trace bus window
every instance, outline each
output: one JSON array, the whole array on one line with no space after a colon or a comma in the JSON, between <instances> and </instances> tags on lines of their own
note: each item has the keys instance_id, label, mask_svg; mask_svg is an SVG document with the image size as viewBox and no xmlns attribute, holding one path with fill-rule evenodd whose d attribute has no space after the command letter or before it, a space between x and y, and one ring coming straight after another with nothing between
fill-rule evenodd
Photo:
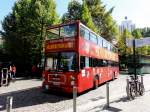
<instances>
[{"instance_id":1,"label":"bus window","mask_svg":"<svg viewBox=\"0 0 150 112\"><path fill-rule=\"evenodd\" d=\"M80 26L80 37L85 38L87 40L89 40L89 31L82 26Z\"/></svg>"},{"instance_id":2,"label":"bus window","mask_svg":"<svg viewBox=\"0 0 150 112\"><path fill-rule=\"evenodd\" d=\"M103 66L103 61L104 60L100 59L98 61L98 67L103 67L104 65Z\"/></svg>"},{"instance_id":3,"label":"bus window","mask_svg":"<svg viewBox=\"0 0 150 112\"><path fill-rule=\"evenodd\" d=\"M47 56L46 61L45 70L54 71L72 71L77 70L76 58L76 54L73 52L60 52L58 53L49 53Z\"/></svg>"},{"instance_id":4,"label":"bus window","mask_svg":"<svg viewBox=\"0 0 150 112\"><path fill-rule=\"evenodd\" d=\"M52 28L54 29L47 30L46 35L47 33L47 40L54 39L60 38L59 37L59 28Z\"/></svg>"},{"instance_id":5,"label":"bus window","mask_svg":"<svg viewBox=\"0 0 150 112\"><path fill-rule=\"evenodd\" d=\"M94 59L94 67L98 67L98 59Z\"/></svg>"},{"instance_id":6,"label":"bus window","mask_svg":"<svg viewBox=\"0 0 150 112\"><path fill-rule=\"evenodd\" d=\"M92 33L90 33L90 40L96 44L97 44L97 40L98 40L96 35Z\"/></svg>"},{"instance_id":7,"label":"bus window","mask_svg":"<svg viewBox=\"0 0 150 112\"><path fill-rule=\"evenodd\" d=\"M85 57L85 67L89 67L89 58L87 57Z\"/></svg>"},{"instance_id":8,"label":"bus window","mask_svg":"<svg viewBox=\"0 0 150 112\"><path fill-rule=\"evenodd\" d=\"M98 37L98 44L101 48L102 46L102 39L99 35Z\"/></svg>"},{"instance_id":9,"label":"bus window","mask_svg":"<svg viewBox=\"0 0 150 112\"><path fill-rule=\"evenodd\" d=\"M60 37L73 37L77 35L77 25L75 24L69 24L71 25L67 25L60 27Z\"/></svg>"},{"instance_id":10,"label":"bus window","mask_svg":"<svg viewBox=\"0 0 150 112\"><path fill-rule=\"evenodd\" d=\"M85 65L85 58L86 57L82 56L80 58L80 69L84 69Z\"/></svg>"},{"instance_id":11,"label":"bus window","mask_svg":"<svg viewBox=\"0 0 150 112\"><path fill-rule=\"evenodd\" d=\"M98 59L94 58L90 58L90 67L98 67Z\"/></svg>"},{"instance_id":12,"label":"bus window","mask_svg":"<svg viewBox=\"0 0 150 112\"><path fill-rule=\"evenodd\" d=\"M108 61L104 60L103 61L103 65L104 67L108 66Z\"/></svg>"},{"instance_id":13,"label":"bus window","mask_svg":"<svg viewBox=\"0 0 150 112\"><path fill-rule=\"evenodd\" d=\"M84 69L85 67L89 67L89 58L87 57L81 56L80 59L80 69Z\"/></svg>"},{"instance_id":14,"label":"bus window","mask_svg":"<svg viewBox=\"0 0 150 112\"><path fill-rule=\"evenodd\" d=\"M111 51L111 44L107 43L108 47L108 50Z\"/></svg>"},{"instance_id":15,"label":"bus window","mask_svg":"<svg viewBox=\"0 0 150 112\"><path fill-rule=\"evenodd\" d=\"M103 48L106 48L107 50L108 46L107 43L104 39L103 42Z\"/></svg>"},{"instance_id":16,"label":"bus window","mask_svg":"<svg viewBox=\"0 0 150 112\"><path fill-rule=\"evenodd\" d=\"M112 44L110 47L110 50L111 52L113 48Z\"/></svg>"}]
</instances>

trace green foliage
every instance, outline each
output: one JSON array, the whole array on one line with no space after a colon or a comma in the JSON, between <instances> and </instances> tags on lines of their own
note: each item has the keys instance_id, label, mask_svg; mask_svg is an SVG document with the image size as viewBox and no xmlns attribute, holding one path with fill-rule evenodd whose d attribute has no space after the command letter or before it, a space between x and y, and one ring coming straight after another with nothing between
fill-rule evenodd
<instances>
[{"instance_id":1,"label":"green foliage","mask_svg":"<svg viewBox=\"0 0 150 112\"><path fill-rule=\"evenodd\" d=\"M121 34L119 39L118 42L118 49L121 56L127 55L125 56L130 55L134 52L132 52L132 48L128 48L126 45L126 39L131 39L132 37L131 33L126 29L125 29L122 34Z\"/></svg>"},{"instance_id":2,"label":"green foliage","mask_svg":"<svg viewBox=\"0 0 150 112\"><path fill-rule=\"evenodd\" d=\"M147 28L140 29L141 33L143 37L150 37L150 28L147 27Z\"/></svg>"},{"instance_id":3,"label":"green foliage","mask_svg":"<svg viewBox=\"0 0 150 112\"><path fill-rule=\"evenodd\" d=\"M136 29L132 32L133 37L137 39L138 39L142 38L142 34L141 34L140 30Z\"/></svg>"},{"instance_id":4,"label":"green foliage","mask_svg":"<svg viewBox=\"0 0 150 112\"><path fill-rule=\"evenodd\" d=\"M74 0L73 1L69 3L68 8L68 12L63 15L62 20L64 22L68 20L79 20L89 27L97 33L108 40L111 40L117 37L118 35L118 29L116 24L111 15L113 8L112 8L108 11L107 12L105 7L100 0L83 0L82 4L81 5L79 1Z\"/></svg>"},{"instance_id":5,"label":"green foliage","mask_svg":"<svg viewBox=\"0 0 150 112\"><path fill-rule=\"evenodd\" d=\"M0 33L2 34L2 36L5 40L6 50L11 57L11 60L20 65L26 68L30 66L32 64L36 64L40 63L42 55L42 47L44 39L45 31L47 24L52 24L57 23L59 22L58 17L56 13L56 5L54 1L55 0L18 0L14 5L12 13L6 16L2 23L2 26L4 31Z\"/></svg>"},{"instance_id":6,"label":"green foliage","mask_svg":"<svg viewBox=\"0 0 150 112\"><path fill-rule=\"evenodd\" d=\"M132 36L130 33L130 32L127 31L127 28L120 37L118 42L118 46L120 53L120 62L125 64L126 65L127 63L131 63L131 60L133 63L133 47L131 47L125 46L125 41L127 38L131 38L132 37L136 39L141 39L143 38L141 32L143 30L138 29L136 29L132 32ZM136 56L140 57L142 55L148 55L149 51L150 51L148 46L145 46L141 47L135 48L135 52Z\"/></svg>"},{"instance_id":7,"label":"green foliage","mask_svg":"<svg viewBox=\"0 0 150 112\"><path fill-rule=\"evenodd\" d=\"M68 5L68 12L64 14L62 18L62 22L65 22L69 20L80 20L81 19L82 5L81 6L80 2L73 0L75 1L70 2Z\"/></svg>"},{"instance_id":8,"label":"green foliage","mask_svg":"<svg viewBox=\"0 0 150 112\"><path fill-rule=\"evenodd\" d=\"M89 10L91 13L92 18L95 25L98 29L98 31L99 35L100 35L108 40L110 40L111 42L111 40L116 38L118 35L118 29L116 23L113 19L111 15L112 12L114 8L112 8L108 11L106 11L106 9L105 5L102 4L101 0L86 0Z\"/></svg>"},{"instance_id":9,"label":"green foliage","mask_svg":"<svg viewBox=\"0 0 150 112\"><path fill-rule=\"evenodd\" d=\"M137 29L140 31L143 38L150 37L150 28L146 27L147 28ZM145 46L140 48L140 53L144 55L150 55L150 46Z\"/></svg>"},{"instance_id":10,"label":"green foliage","mask_svg":"<svg viewBox=\"0 0 150 112\"><path fill-rule=\"evenodd\" d=\"M147 46L147 55L150 55L150 46Z\"/></svg>"},{"instance_id":11,"label":"green foliage","mask_svg":"<svg viewBox=\"0 0 150 112\"><path fill-rule=\"evenodd\" d=\"M86 25L94 31L97 32L97 30L92 20L92 18L87 6L86 2L84 0L83 2L82 8L82 12L81 19L82 23Z\"/></svg>"}]
</instances>

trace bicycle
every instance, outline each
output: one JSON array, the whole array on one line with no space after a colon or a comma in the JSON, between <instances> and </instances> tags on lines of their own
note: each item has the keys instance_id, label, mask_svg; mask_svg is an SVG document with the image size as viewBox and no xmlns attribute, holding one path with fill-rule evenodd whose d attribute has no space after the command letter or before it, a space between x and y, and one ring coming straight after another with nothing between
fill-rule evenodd
<instances>
[{"instance_id":1,"label":"bicycle","mask_svg":"<svg viewBox=\"0 0 150 112\"><path fill-rule=\"evenodd\" d=\"M130 75L130 79L128 80L126 90L127 90L127 94L130 99L135 99L135 97L140 96L142 96L144 94L145 90L142 79L142 75L141 78L141 79L140 81L138 76Z\"/></svg>"}]
</instances>

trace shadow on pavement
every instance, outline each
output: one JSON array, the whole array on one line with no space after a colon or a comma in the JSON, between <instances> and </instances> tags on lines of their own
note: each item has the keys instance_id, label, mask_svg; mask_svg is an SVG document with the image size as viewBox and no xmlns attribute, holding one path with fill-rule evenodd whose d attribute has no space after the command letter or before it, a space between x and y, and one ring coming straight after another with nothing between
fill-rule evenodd
<instances>
[{"instance_id":1,"label":"shadow on pavement","mask_svg":"<svg viewBox=\"0 0 150 112\"><path fill-rule=\"evenodd\" d=\"M17 78L13 80L18 81L27 80L31 80L32 79L33 80L42 81L42 79L37 77L17 77Z\"/></svg>"},{"instance_id":2,"label":"shadow on pavement","mask_svg":"<svg viewBox=\"0 0 150 112\"><path fill-rule=\"evenodd\" d=\"M105 110L107 110L111 112L118 112L122 111L122 110L111 106L107 107L106 106L102 109Z\"/></svg>"},{"instance_id":3,"label":"shadow on pavement","mask_svg":"<svg viewBox=\"0 0 150 112\"><path fill-rule=\"evenodd\" d=\"M128 97L123 97L119 99L112 102L110 103L114 103L115 101L115 103L122 102L129 102L130 101Z\"/></svg>"},{"instance_id":4,"label":"shadow on pavement","mask_svg":"<svg viewBox=\"0 0 150 112\"><path fill-rule=\"evenodd\" d=\"M54 103L63 101L71 99L65 94L64 93L60 94L62 93L51 93L47 94L43 93L40 87L34 87L36 88L31 88L23 90L17 91L1 94L0 95L0 111L2 111L6 109L6 100L8 96L12 96L13 98L13 108L17 108L30 106L35 105L46 103Z\"/></svg>"},{"instance_id":5,"label":"shadow on pavement","mask_svg":"<svg viewBox=\"0 0 150 112\"><path fill-rule=\"evenodd\" d=\"M109 107L102 105L99 106L97 106L89 110L88 111L88 112L92 111L93 112L103 112L105 109L105 111L114 112L119 112L123 110L110 106Z\"/></svg>"},{"instance_id":6,"label":"shadow on pavement","mask_svg":"<svg viewBox=\"0 0 150 112\"><path fill-rule=\"evenodd\" d=\"M100 97L92 98L91 101L98 101L96 100L104 99L106 97L98 96Z\"/></svg>"}]
</instances>

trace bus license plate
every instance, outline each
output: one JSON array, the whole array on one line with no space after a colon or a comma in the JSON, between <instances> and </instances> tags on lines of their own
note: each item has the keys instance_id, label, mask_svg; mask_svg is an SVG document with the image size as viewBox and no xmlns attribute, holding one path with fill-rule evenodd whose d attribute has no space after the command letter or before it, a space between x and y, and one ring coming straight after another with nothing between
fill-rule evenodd
<instances>
[{"instance_id":1,"label":"bus license plate","mask_svg":"<svg viewBox=\"0 0 150 112\"><path fill-rule=\"evenodd\" d=\"M53 85L59 86L60 84L60 82L53 82Z\"/></svg>"}]
</instances>

